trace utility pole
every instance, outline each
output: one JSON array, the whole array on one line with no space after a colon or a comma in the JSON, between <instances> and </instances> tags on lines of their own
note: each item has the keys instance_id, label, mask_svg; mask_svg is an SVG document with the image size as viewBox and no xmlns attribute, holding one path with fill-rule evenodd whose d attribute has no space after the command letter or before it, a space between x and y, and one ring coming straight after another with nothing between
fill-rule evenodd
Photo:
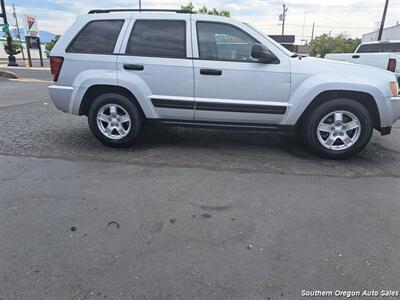
<instances>
[{"instance_id":1,"label":"utility pole","mask_svg":"<svg viewBox=\"0 0 400 300\"><path fill-rule=\"evenodd\" d=\"M141 7L141 0L139 0L139 10L143 9Z\"/></svg>"},{"instance_id":2,"label":"utility pole","mask_svg":"<svg viewBox=\"0 0 400 300\"><path fill-rule=\"evenodd\" d=\"M312 31L311 40L313 40L314 36L315 23L313 21Z\"/></svg>"},{"instance_id":3,"label":"utility pole","mask_svg":"<svg viewBox=\"0 0 400 300\"><path fill-rule=\"evenodd\" d=\"M286 14L288 10L288 9L284 3L283 5L283 11L281 15L279 17L280 21L282 21L282 35L284 35L284 31L285 25Z\"/></svg>"},{"instance_id":4,"label":"utility pole","mask_svg":"<svg viewBox=\"0 0 400 300\"><path fill-rule=\"evenodd\" d=\"M308 5L307 0L305 2L304 15L303 24L302 33L301 40L304 41L304 33L306 24L307 8Z\"/></svg>"},{"instance_id":5,"label":"utility pole","mask_svg":"<svg viewBox=\"0 0 400 300\"><path fill-rule=\"evenodd\" d=\"M7 45L9 53L8 60L8 66L18 66L17 62L16 64L16 59L14 55L13 54L12 42L12 38L8 28L9 28L9 23L8 25L7 17L6 13L4 0L0 0L1 8L1 12L0 17L2 17L4 21L4 27L2 28L7 28L7 30L5 30L5 32L7 39Z\"/></svg>"},{"instance_id":6,"label":"utility pole","mask_svg":"<svg viewBox=\"0 0 400 300\"><path fill-rule=\"evenodd\" d=\"M16 10L14 4L12 5L13 7L13 15L14 17L17 30L17 37L19 40L21 50L23 58L24 62L25 60L25 58L24 51L21 39L19 26L18 21L17 15L16 14Z\"/></svg>"},{"instance_id":7,"label":"utility pole","mask_svg":"<svg viewBox=\"0 0 400 300\"><path fill-rule=\"evenodd\" d=\"M384 11L383 14L381 23L378 36L378 41L381 41L384 27L385 22L386 18L387 11L389 2L389 0L386 0L385 3Z\"/></svg>"}]
</instances>

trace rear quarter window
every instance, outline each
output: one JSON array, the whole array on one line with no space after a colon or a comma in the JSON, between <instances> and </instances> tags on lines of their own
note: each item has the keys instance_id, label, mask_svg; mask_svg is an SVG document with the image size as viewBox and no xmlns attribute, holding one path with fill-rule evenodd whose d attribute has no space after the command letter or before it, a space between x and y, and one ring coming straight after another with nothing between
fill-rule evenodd
<instances>
[{"instance_id":1,"label":"rear quarter window","mask_svg":"<svg viewBox=\"0 0 400 300\"><path fill-rule=\"evenodd\" d=\"M134 24L126 50L126 54L134 56L162 57L173 58L186 58L186 22L179 20L137 20Z\"/></svg>"},{"instance_id":2,"label":"rear quarter window","mask_svg":"<svg viewBox=\"0 0 400 300\"><path fill-rule=\"evenodd\" d=\"M108 54L113 54L116 42L123 24L125 20L97 20L87 23L83 28L75 37L67 48L66 53Z\"/></svg>"}]
</instances>

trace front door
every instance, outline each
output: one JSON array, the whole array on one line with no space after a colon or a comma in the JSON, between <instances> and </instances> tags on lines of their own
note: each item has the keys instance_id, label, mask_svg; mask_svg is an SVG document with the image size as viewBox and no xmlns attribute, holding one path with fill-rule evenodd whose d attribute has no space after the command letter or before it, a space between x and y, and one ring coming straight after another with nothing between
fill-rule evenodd
<instances>
[{"instance_id":1,"label":"front door","mask_svg":"<svg viewBox=\"0 0 400 300\"><path fill-rule=\"evenodd\" d=\"M195 89L195 120L200 121L217 122L277 124L282 120L287 111L290 89L290 66L289 57L280 55L274 63L270 64L257 63L251 56L252 46L256 43L267 44L258 40L263 37L259 34L252 35L248 32L257 33L245 24L241 25L219 22L199 21L193 20L192 25L192 34L196 37L193 44L195 56L194 65Z\"/></svg>"}]
</instances>

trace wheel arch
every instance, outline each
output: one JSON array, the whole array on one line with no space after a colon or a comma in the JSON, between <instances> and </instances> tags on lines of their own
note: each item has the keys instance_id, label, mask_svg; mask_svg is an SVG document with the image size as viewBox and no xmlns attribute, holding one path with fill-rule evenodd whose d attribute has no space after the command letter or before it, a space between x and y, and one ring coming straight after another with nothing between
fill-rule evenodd
<instances>
[{"instance_id":1,"label":"wheel arch","mask_svg":"<svg viewBox=\"0 0 400 300\"><path fill-rule=\"evenodd\" d=\"M81 103L79 109L79 115L87 115L91 102L97 97L103 94L110 93L114 93L121 94L128 98L135 103L141 112L144 118L146 117L140 104L135 95L128 89L124 87L115 85L100 84L98 85L93 85L88 88L83 95Z\"/></svg>"},{"instance_id":2,"label":"wheel arch","mask_svg":"<svg viewBox=\"0 0 400 300\"><path fill-rule=\"evenodd\" d=\"M296 122L296 126L301 126L304 120L315 108L324 103L331 100L341 98L350 99L354 100L358 102L362 105L367 108L367 109L371 115L373 123L373 127L377 129L381 128L381 119L380 114L375 98L370 94L366 92L357 91L341 90L328 90L320 93L312 100Z\"/></svg>"}]
</instances>

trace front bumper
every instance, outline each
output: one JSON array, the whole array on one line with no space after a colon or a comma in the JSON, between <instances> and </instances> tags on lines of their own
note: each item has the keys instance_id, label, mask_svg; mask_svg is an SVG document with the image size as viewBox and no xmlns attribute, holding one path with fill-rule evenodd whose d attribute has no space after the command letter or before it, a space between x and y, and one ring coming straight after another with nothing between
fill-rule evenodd
<instances>
[{"instance_id":1,"label":"front bumper","mask_svg":"<svg viewBox=\"0 0 400 300\"><path fill-rule=\"evenodd\" d=\"M51 99L57 108L58 109L64 112L68 112L71 113L72 111L72 95L74 91L74 88L69 86L64 86L52 85L48 87L48 88L50 96Z\"/></svg>"}]
</instances>

